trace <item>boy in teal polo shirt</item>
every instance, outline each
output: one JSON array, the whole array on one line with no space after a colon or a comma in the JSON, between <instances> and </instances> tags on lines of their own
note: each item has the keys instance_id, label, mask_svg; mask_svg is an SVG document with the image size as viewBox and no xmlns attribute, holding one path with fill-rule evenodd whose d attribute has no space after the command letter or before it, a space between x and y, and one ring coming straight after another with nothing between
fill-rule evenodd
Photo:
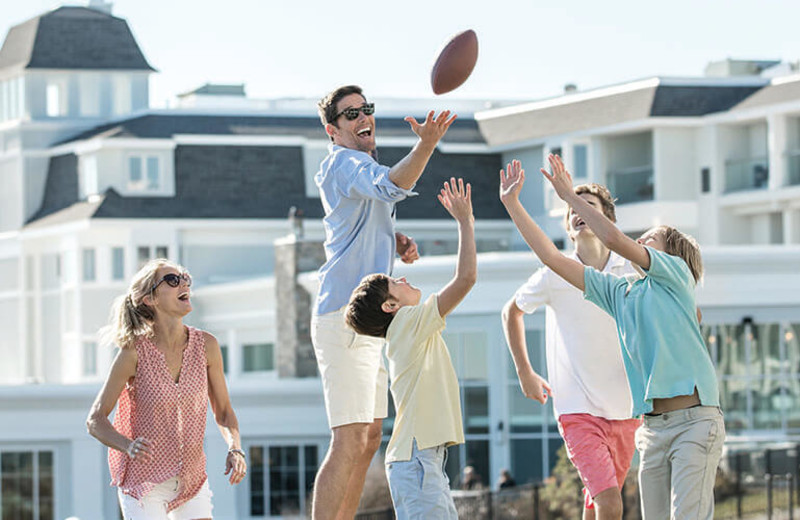
<instances>
[{"instance_id":1,"label":"boy in teal polo shirt","mask_svg":"<svg viewBox=\"0 0 800 520\"><path fill-rule=\"evenodd\" d=\"M601 273L562 254L529 216L517 199L525 176L519 161L514 161L501 175L500 197L524 238L544 264L585 293L585 297L615 318L633 401L633 415L645 414L643 425L637 432L637 448L640 453L639 479L644 519L681 518L713 519L713 486L725 436L715 371L704 344L696 314L694 288L702 273L702 262L698 246L692 238L667 225L654 228L635 241L626 236L602 214L573 192L571 179L559 156L549 155L552 174L541 169L559 196L572 207L605 245L643 270L644 277L636 281Z\"/></svg>"}]
</instances>

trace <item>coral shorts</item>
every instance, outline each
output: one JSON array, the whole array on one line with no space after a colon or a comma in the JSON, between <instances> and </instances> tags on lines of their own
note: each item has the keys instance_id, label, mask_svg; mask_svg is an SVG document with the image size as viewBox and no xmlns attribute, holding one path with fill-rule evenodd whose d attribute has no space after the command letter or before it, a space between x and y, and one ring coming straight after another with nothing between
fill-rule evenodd
<instances>
[{"instance_id":1,"label":"coral shorts","mask_svg":"<svg viewBox=\"0 0 800 520\"><path fill-rule=\"evenodd\" d=\"M630 467L633 456L636 450L635 433L641 424L641 419L610 420L588 414L565 414L558 418L559 430L565 442L569 458L578 471L585 488L586 508L593 508L592 498L601 492L614 487L621 489Z\"/></svg>"}]
</instances>

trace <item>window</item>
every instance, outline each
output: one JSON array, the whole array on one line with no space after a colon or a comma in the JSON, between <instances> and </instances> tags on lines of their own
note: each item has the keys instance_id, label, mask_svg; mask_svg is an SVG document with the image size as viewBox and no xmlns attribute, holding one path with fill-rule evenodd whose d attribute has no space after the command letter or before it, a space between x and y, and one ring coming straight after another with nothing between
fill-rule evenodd
<instances>
[{"instance_id":1,"label":"window","mask_svg":"<svg viewBox=\"0 0 800 520\"><path fill-rule=\"evenodd\" d=\"M574 179L586 179L588 176L588 151L587 146L583 144L573 146L572 175Z\"/></svg>"},{"instance_id":2,"label":"window","mask_svg":"<svg viewBox=\"0 0 800 520\"><path fill-rule=\"evenodd\" d=\"M137 269L139 269L145 265L149 260L160 258L169 259L168 251L169 252L168 246L157 246L153 247L147 246L139 246L137 249Z\"/></svg>"},{"instance_id":3,"label":"window","mask_svg":"<svg viewBox=\"0 0 800 520\"><path fill-rule=\"evenodd\" d=\"M711 189L710 168L706 167L701 169L701 193L710 193Z\"/></svg>"},{"instance_id":4,"label":"window","mask_svg":"<svg viewBox=\"0 0 800 520\"><path fill-rule=\"evenodd\" d=\"M88 377L97 375L97 342L83 342L82 349L83 368L82 371L83 375Z\"/></svg>"},{"instance_id":5,"label":"window","mask_svg":"<svg viewBox=\"0 0 800 520\"><path fill-rule=\"evenodd\" d=\"M113 78L113 88L112 92L113 96L113 112L116 116L129 114L132 110L132 100L131 81L130 77L123 75L118 75Z\"/></svg>"},{"instance_id":6,"label":"window","mask_svg":"<svg viewBox=\"0 0 800 520\"><path fill-rule=\"evenodd\" d=\"M153 156L132 155L128 159L128 169L129 189L139 191L151 191L161 189L161 170L159 157Z\"/></svg>"},{"instance_id":7,"label":"window","mask_svg":"<svg viewBox=\"0 0 800 520\"><path fill-rule=\"evenodd\" d=\"M98 193L98 168L97 159L95 156L81 157L82 173L83 195L86 196L93 195Z\"/></svg>"},{"instance_id":8,"label":"window","mask_svg":"<svg viewBox=\"0 0 800 520\"><path fill-rule=\"evenodd\" d=\"M54 490L53 451L7 451L0 453L0 513L3 519L32 519L42 520L54 518Z\"/></svg>"},{"instance_id":9,"label":"window","mask_svg":"<svg viewBox=\"0 0 800 520\"><path fill-rule=\"evenodd\" d=\"M96 281L95 255L95 249L83 249L82 257L83 263L83 281Z\"/></svg>"},{"instance_id":10,"label":"window","mask_svg":"<svg viewBox=\"0 0 800 520\"><path fill-rule=\"evenodd\" d=\"M257 344L243 345L243 372L254 372L269 371L274 369L274 345L270 343Z\"/></svg>"},{"instance_id":11,"label":"window","mask_svg":"<svg viewBox=\"0 0 800 520\"><path fill-rule=\"evenodd\" d=\"M250 517L289 516L305 517L307 499L311 494L318 467L318 446L311 444L306 445L254 445L249 448L250 473L249 506Z\"/></svg>"},{"instance_id":12,"label":"window","mask_svg":"<svg viewBox=\"0 0 800 520\"><path fill-rule=\"evenodd\" d=\"M67 115L67 94L66 83L58 81L53 81L48 83L46 89L46 115L49 117L61 117Z\"/></svg>"},{"instance_id":13,"label":"window","mask_svg":"<svg viewBox=\"0 0 800 520\"><path fill-rule=\"evenodd\" d=\"M85 74L80 76L79 85L79 89L80 115L84 117L96 117L100 115L100 103L99 80L98 76Z\"/></svg>"},{"instance_id":14,"label":"window","mask_svg":"<svg viewBox=\"0 0 800 520\"><path fill-rule=\"evenodd\" d=\"M112 250L112 280L124 280L124 247L113 247Z\"/></svg>"},{"instance_id":15,"label":"window","mask_svg":"<svg viewBox=\"0 0 800 520\"><path fill-rule=\"evenodd\" d=\"M228 349L227 345L220 345L221 355L222 355L223 367L223 372L227 375L229 371L228 356Z\"/></svg>"}]
</instances>

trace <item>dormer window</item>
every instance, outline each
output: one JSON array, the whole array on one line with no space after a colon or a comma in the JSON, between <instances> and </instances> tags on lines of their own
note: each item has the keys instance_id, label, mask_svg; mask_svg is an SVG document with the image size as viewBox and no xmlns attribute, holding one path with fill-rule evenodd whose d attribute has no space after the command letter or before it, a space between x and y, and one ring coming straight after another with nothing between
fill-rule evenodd
<instances>
[{"instance_id":1,"label":"dormer window","mask_svg":"<svg viewBox=\"0 0 800 520\"><path fill-rule=\"evenodd\" d=\"M67 82L62 79L52 79L48 81L46 88L46 113L48 117L63 117L67 115L68 110Z\"/></svg>"},{"instance_id":2,"label":"dormer window","mask_svg":"<svg viewBox=\"0 0 800 520\"><path fill-rule=\"evenodd\" d=\"M156 191L161 189L163 184L161 173L161 162L158 156L152 155L131 155L128 159L128 188L132 191Z\"/></svg>"}]
</instances>

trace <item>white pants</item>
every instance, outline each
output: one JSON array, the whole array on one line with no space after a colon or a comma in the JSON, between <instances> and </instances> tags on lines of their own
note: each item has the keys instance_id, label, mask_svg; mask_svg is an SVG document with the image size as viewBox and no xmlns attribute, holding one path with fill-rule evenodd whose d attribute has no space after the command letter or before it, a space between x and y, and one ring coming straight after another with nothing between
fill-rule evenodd
<instances>
[{"instance_id":1,"label":"white pants","mask_svg":"<svg viewBox=\"0 0 800 520\"><path fill-rule=\"evenodd\" d=\"M666 520L670 518L680 520L713 519L714 503L713 491L717 469L720 461L725 437L724 421L719 408L703 406L669 412L655 416L645 416L642 425L636 433L636 445L640 455L639 479L643 518L647 520Z\"/></svg>"},{"instance_id":2,"label":"white pants","mask_svg":"<svg viewBox=\"0 0 800 520\"><path fill-rule=\"evenodd\" d=\"M207 480L196 495L190 500L171 512L167 513L168 504L179 494L179 480L176 476L164 482L159 484L149 493L140 500L123 493L121 489L118 489L118 495L124 520L190 520L212 518L212 494Z\"/></svg>"}]
</instances>

